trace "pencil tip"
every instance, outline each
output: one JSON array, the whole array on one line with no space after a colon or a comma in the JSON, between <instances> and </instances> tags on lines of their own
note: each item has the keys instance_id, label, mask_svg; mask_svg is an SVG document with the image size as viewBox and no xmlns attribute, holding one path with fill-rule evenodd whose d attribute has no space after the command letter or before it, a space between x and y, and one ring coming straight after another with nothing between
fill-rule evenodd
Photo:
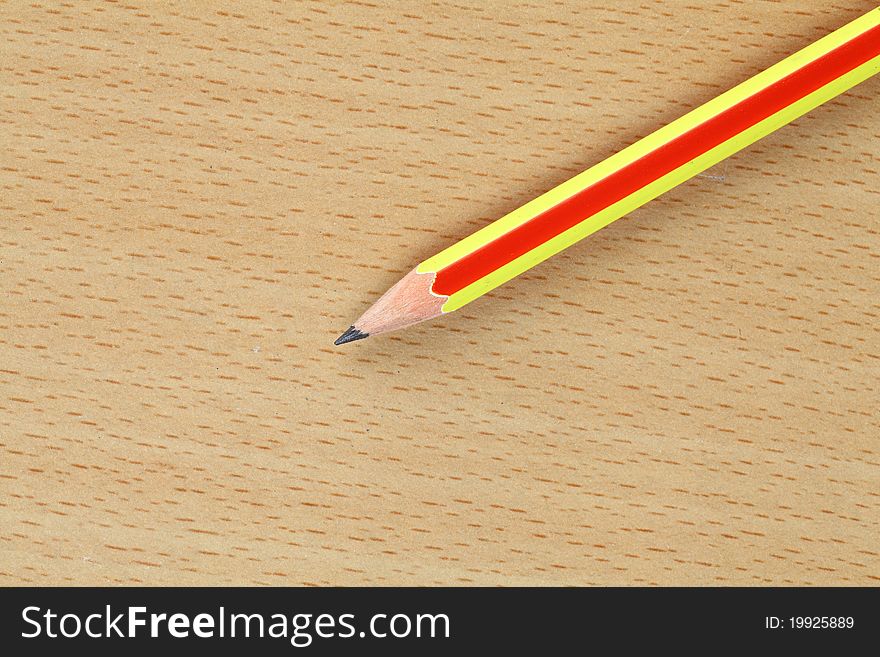
<instances>
[{"instance_id":1,"label":"pencil tip","mask_svg":"<svg viewBox=\"0 0 880 657\"><path fill-rule=\"evenodd\" d=\"M341 336L335 340L334 344L338 346L350 342L368 337L370 335L361 331L354 326L350 326Z\"/></svg>"}]
</instances>

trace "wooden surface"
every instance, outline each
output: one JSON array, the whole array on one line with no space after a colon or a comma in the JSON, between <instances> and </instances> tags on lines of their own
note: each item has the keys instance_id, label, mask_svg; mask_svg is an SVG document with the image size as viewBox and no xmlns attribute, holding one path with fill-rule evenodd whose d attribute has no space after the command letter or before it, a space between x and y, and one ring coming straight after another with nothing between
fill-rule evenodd
<instances>
[{"instance_id":1,"label":"wooden surface","mask_svg":"<svg viewBox=\"0 0 880 657\"><path fill-rule=\"evenodd\" d=\"M874 79L459 312L403 333L335 348L331 341L375 298L418 261L876 5L872 1L531 3L403 4L268 3L221 11L212 3L7 3L0 6L0 136L4 145L0 175L0 584L877 584L880 579L880 258L880 79Z\"/></svg>"}]
</instances>

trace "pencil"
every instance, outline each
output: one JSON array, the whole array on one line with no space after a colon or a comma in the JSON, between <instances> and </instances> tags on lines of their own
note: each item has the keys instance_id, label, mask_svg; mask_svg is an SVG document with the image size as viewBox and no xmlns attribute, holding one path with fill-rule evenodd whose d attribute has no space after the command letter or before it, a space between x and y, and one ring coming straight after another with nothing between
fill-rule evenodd
<instances>
[{"instance_id":1,"label":"pencil","mask_svg":"<svg viewBox=\"0 0 880 657\"><path fill-rule=\"evenodd\" d=\"M877 8L549 191L419 264L383 295L334 343L339 345L373 335L400 329L456 310L525 271L863 81L880 71L880 8Z\"/></svg>"}]
</instances>

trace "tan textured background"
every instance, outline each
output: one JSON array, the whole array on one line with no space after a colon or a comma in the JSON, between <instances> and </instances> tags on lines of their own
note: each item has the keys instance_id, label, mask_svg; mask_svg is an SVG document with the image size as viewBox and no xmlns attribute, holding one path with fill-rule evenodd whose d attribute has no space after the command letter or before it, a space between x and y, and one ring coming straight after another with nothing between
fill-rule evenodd
<instances>
[{"instance_id":1,"label":"tan textured background","mask_svg":"<svg viewBox=\"0 0 880 657\"><path fill-rule=\"evenodd\" d=\"M880 579L880 301L880 78L865 84L451 317L403 333L334 349L332 341L373 299L418 261L874 6L864 1L539 3L423 4L266 3L226 12L209 3L3 3L0 208L0 583L535 584L877 584Z\"/></svg>"}]
</instances>

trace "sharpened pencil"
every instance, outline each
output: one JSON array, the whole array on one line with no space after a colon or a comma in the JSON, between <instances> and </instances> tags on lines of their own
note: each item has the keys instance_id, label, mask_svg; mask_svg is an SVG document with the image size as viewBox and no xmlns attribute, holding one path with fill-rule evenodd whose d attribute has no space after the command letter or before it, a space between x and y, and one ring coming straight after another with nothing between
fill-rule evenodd
<instances>
[{"instance_id":1,"label":"sharpened pencil","mask_svg":"<svg viewBox=\"0 0 880 657\"><path fill-rule=\"evenodd\" d=\"M880 71L880 8L877 8L535 199L419 264L370 307L334 344L340 344L399 329L452 312L689 179L863 81Z\"/></svg>"}]
</instances>

